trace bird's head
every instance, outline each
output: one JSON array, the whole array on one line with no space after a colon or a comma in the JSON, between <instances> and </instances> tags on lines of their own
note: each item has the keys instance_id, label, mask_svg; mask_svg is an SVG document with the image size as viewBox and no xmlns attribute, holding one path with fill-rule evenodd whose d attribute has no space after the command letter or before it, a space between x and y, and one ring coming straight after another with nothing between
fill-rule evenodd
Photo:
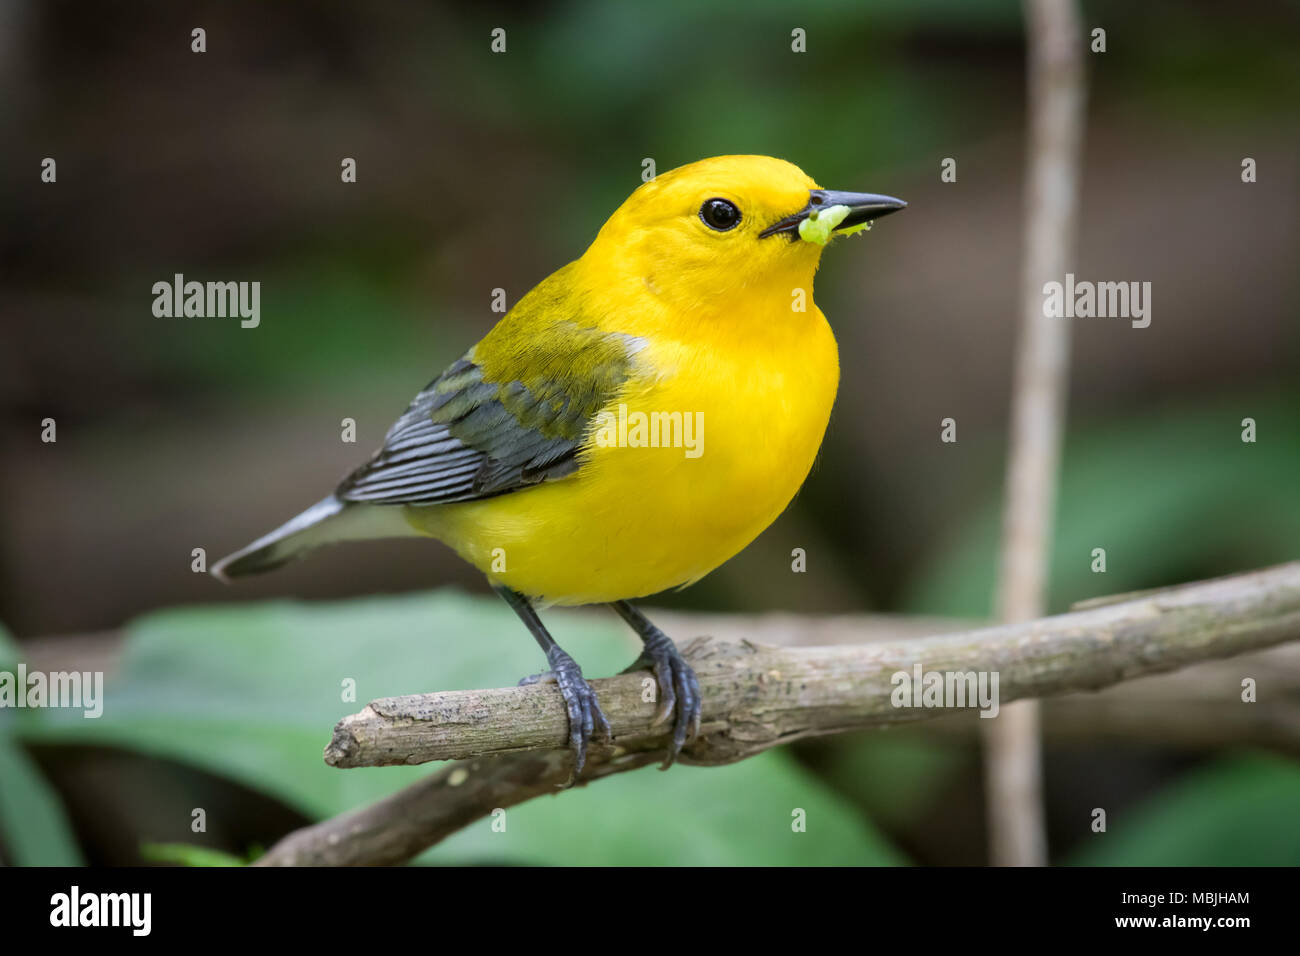
<instances>
[{"instance_id":1,"label":"bird's head","mask_svg":"<svg viewBox=\"0 0 1300 956\"><path fill-rule=\"evenodd\" d=\"M832 238L866 229L874 219L903 208L906 203L888 196L825 190L794 164L767 156L735 155L705 159L662 174L638 188L608 220L584 258L608 276L616 274L678 304L703 305L711 301L721 301L742 290L783 289L809 287L823 248Z\"/></svg>"}]
</instances>

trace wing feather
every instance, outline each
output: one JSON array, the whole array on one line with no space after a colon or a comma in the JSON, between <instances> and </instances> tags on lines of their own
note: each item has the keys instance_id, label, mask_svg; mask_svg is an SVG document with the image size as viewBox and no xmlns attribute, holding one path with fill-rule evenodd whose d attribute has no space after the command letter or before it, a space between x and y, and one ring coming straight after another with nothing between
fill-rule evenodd
<instances>
[{"instance_id":1,"label":"wing feather","mask_svg":"<svg viewBox=\"0 0 1300 956\"><path fill-rule=\"evenodd\" d=\"M539 348L520 348L517 340L504 343L511 347L492 349L494 337L507 338L520 324L512 313L478 346L448 368L415 397L388 432L383 445L371 460L346 477L335 493L341 500L385 504L428 504L470 500L502 494L571 475L579 469L578 451L592 417L618 397L632 370L633 357L644 343L637 339L568 322L554 323L545 335L535 336ZM498 360L475 361L478 354L499 356Z\"/></svg>"}]
</instances>

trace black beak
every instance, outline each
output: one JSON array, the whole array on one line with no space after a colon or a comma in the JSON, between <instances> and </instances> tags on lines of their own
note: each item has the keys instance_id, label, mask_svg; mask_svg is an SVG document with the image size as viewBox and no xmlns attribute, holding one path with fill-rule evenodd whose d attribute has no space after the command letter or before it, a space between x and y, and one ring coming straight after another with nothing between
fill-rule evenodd
<instances>
[{"instance_id":1,"label":"black beak","mask_svg":"<svg viewBox=\"0 0 1300 956\"><path fill-rule=\"evenodd\" d=\"M840 229L872 221L906 207L906 202L889 196L818 189L810 191L809 204L796 213L781 220L766 228L759 234L760 238L784 233L792 238L799 238L799 225L815 211L837 205L847 206L851 212L835 229Z\"/></svg>"}]
</instances>

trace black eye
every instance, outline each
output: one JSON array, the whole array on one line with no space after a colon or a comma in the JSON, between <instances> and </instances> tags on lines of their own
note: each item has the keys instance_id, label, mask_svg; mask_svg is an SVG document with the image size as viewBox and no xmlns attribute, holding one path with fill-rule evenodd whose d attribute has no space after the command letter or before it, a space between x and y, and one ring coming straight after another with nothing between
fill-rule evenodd
<instances>
[{"instance_id":1,"label":"black eye","mask_svg":"<svg viewBox=\"0 0 1300 956\"><path fill-rule=\"evenodd\" d=\"M704 202L700 209L699 215L703 222L711 228L720 231L726 231L735 227L741 220L740 210L732 203L722 198L712 198Z\"/></svg>"}]
</instances>

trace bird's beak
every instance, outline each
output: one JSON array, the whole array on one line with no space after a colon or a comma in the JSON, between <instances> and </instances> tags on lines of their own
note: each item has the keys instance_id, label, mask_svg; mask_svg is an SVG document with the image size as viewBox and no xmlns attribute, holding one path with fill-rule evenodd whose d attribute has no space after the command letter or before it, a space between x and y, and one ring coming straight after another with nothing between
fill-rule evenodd
<instances>
[{"instance_id":1,"label":"bird's beak","mask_svg":"<svg viewBox=\"0 0 1300 956\"><path fill-rule=\"evenodd\" d=\"M835 206L846 206L850 211L835 228L836 232L871 221L907 207L907 202L884 195L816 189L810 191L809 202L804 208L766 228L759 234L760 238L781 234L788 235L792 240L800 236L800 224L811 217L815 218L819 211Z\"/></svg>"}]
</instances>

